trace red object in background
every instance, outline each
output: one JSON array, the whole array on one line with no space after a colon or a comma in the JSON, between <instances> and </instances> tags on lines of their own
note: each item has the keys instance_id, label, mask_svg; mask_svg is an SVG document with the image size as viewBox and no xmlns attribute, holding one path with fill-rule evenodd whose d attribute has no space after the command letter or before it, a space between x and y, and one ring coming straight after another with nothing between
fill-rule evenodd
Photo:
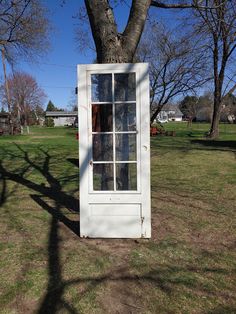
<instances>
[{"instance_id":1,"label":"red object in background","mask_svg":"<svg viewBox=\"0 0 236 314\"><path fill-rule=\"evenodd\" d=\"M79 140L79 133L77 131L76 136L76 140Z\"/></svg>"},{"instance_id":2,"label":"red object in background","mask_svg":"<svg viewBox=\"0 0 236 314\"><path fill-rule=\"evenodd\" d=\"M157 135L158 133L158 129L155 127L151 127L150 130L150 135L153 136Z\"/></svg>"}]
</instances>

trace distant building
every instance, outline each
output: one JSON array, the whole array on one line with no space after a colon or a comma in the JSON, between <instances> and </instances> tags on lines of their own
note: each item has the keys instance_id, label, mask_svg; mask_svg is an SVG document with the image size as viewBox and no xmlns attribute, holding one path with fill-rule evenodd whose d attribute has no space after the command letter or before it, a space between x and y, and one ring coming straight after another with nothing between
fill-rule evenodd
<instances>
[{"instance_id":1,"label":"distant building","mask_svg":"<svg viewBox=\"0 0 236 314\"><path fill-rule=\"evenodd\" d=\"M174 106L176 107L171 110L170 109L168 113L167 111L168 119L170 121L172 121L181 122L183 117L183 114L178 107L179 106Z\"/></svg>"},{"instance_id":2,"label":"distant building","mask_svg":"<svg viewBox=\"0 0 236 314\"><path fill-rule=\"evenodd\" d=\"M174 121L178 122L183 120L183 114L178 107L179 106L169 105L163 108L166 108L162 110L161 110L156 119L161 122Z\"/></svg>"},{"instance_id":3,"label":"distant building","mask_svg":"<svg viewBox=\"0 0 236 314\"><path fill-rule=\"evenodd\" d=\"M168 115L166 111L165 110L161 110L157 116L156 120L157 120L162 123L168 122Z\"/></svg>"},{"instance_id":4,"label":"distant building","mask_svg":"<svg viewBox=\"0 0 236 314\"><path fill-rule=\"evenodd\" d=\"M55 128L56 127L59 126L76 126L77 123L78 125L78 112L76 111L69 112L63 111L46 111L46 113L45 118L49 118L49 117L53 119Z\"/></svg>"}]
</instances>

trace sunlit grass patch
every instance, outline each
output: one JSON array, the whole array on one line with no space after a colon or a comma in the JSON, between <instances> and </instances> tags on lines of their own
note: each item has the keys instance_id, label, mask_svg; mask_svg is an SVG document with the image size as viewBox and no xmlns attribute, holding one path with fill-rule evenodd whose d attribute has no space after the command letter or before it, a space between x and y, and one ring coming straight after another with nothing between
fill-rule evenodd
<instances>
[{"instance_id":1,"label":"sunlit grass patch","mask_svg":"<svg viewBox=\"0 0 236 314\"><path fill-rule=\"evenodd\" d=\"M32 128L30 135L0 138L0 271L0 313L37 313L54 312L63 313L67 311L82 313L179 313L235 313L236 279L235 275L236 263L236 215L235 211L236 197L236 168L235 157L236 125L220 125L222 131L219 141L210 141L205 138L205 133L210 127L206 124L193 124L190 130L185 123L169 123L164 126L167 130L176 130L176 136L158 136L151 138L152 230L152 238L148 240L112 239L82 239L78 238L79 226L78 198L79 194L78 143L75 137L76 130L69 128Z\"/></svg>"}]
</instances>

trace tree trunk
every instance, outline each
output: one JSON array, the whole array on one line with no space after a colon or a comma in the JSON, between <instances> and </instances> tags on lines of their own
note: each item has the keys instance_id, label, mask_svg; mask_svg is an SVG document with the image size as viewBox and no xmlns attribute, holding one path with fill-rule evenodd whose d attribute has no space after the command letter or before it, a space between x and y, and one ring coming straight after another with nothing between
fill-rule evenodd
<instances>
[{"instance_id":1,"label":"tree trunk","mask_svg":"<svg viewBox=\"0 0 236 314\"><path fill-rule=\"evenodd\" d=\"M9 134L13 135L14 132L13 127L13 122L10 101L10 95L9 90L8 81L7 77L6 72L5 55L3 47L1 50L2 58L3 69L4 75L5 87L5 91L7 100L8 112L8 116L9 130Z\"/></svg>"},{"instance_id":2,"label":"tree trunk","mask_svg":"<svg viewBox=\"0 0 236 314\"><path fill-rule=\"evenodd\" d=\"M110 7L109 0L85 0L85 3L96 48L97 58L97 63L132 63L134 58L139 41L141 37L151 0L133 0L127 25L123 33L122 34L118 33L117 27L111 6ZM116 176L120 178L122 189L127 190L128 188L127 184L128 166L124 170L121 169L119 174ZM113 177L113 171L108 169L104 165L102 174L104 178L109 178ZM101 189L113 189L111 186L111 182L102 183ZM120 143L120 147L128 146L128 137L124 137L124 143ZM118 182L114 183L118 185Z\"/></svg>"},{"instance_id":3,"label":"tree trunk","mask_svg":"<svg viewBox=\"0 0 236 314\"><path fill-rule=\"evenodd\" d=\"M218 45L219 45L217 36L213 33L214 45L213 55L214 73L214 99L213 112L211 126L208 136L210 138L214 139L218 137L219 135L219 123L220 115L221 99L222 85L223 79L221 82L219 75L218 69L219 65L219 49Z\"/></svg>"},{"instance_id":4,"label":"tree trunk","mask_svg":"<svg viewBox=\"0 0 236 314\"><path fill-rule=\"evenodd\" d=\"M89 19L94 41L96 46L97 60L98 63L130 63L132 62L143 30L148 10L152 0L133 0L127 25L123 33L118 33L117 26L114 18L113 11L108 0L85 0L85 3Z\"/></svg>"},{"instance_id":5,"label":"tree trunk","mask_svg":"<svg viewBox=\"0 0 236 314\"><path fill-rule=\"evenodd\" d=\"M214 107L212 119L210 131L208 137L212 139L215 139L219 137L219 125L221 110L221 103L218 99L214 100Z\"/></svg>"},{"instance_id":6,"label":"tree trunk","mask_svg":"<svg viewBox=\"0 0 236 314\"><path fill-rule=\"evenodd\" d=\"M221 95L222 93L222 84L223 80L221 81L216 75L215 78L215 84L214 99L214 103L212 119L211 126L208 137L214 139L218 137L219 135L219 124L221 111L222 99Z\"/></svg>"}]
</instances>

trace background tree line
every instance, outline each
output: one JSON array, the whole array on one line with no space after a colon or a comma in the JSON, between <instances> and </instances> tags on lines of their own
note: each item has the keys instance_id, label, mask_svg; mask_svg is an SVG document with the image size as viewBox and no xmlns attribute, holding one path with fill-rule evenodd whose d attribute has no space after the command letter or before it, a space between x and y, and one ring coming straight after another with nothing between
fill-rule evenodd
<instances>
[{"instance_id":1,"label":"background tree line","mask_svg":"<svg viewBox=\"0 0 236 314\"><path fill-rule=\"evenodd\" d=\"M187 95L181 100L179 104L179 108L183 114L186 119L191 122L196 120L199 121L211 122L212 118L214 101L214 96L212 92L207 92L200 96L193 96ZM224 99L220 117L220 121L224 122L235 123L236 113L236 97L232 94L228 94Z\"/></svg>"},{"instance_id":2,"label":"background tree line","mask_svg":"<svg viewBox=\"0 0 236 314\"><path fill-rule=\"evenodd\" d=\"M14 67L17 63L18 59L22 58L26 60L36 60L36 58L46 53L49 46L48 34L49 34L50 25L45 8L40 0L0 0L0 45L4 77L4 82L1 87L2 105L7 107L10 128L8 133L13 134L15 130L20 128L22 124L27 125L29 122L30 112L34 112L36 116L38 111L41 106L45 96L43 92L38 86L34 78L26 73L15 72ZM7 78L6 71L6 62L8 62L12 68L12 74Z\"/></svg>"},{"instance_id":3,"label":"background tree line","mask_svg":"<svg viewBox=\"0 0 236 314\"><path fill-rule=\"evenodd\" d=\"M30 75L26 73L22 72L15 72L7 78L8 94L4 84L0 86L0 91L2 106L2 108L10 108L11 112L11 124L13 128L14 133L20 132L23 126L27 127L27 131L30 124L39 123L39 119L43 114L43 104L46 96L43 91L38 85L35 79Z\"/></svg>"},{"instance_id":4,"label":"background tree line","mask_svg":"<svg viewBox=\"0 0 236 314\"><path fill-rule=\"evenodd\" d=\"M130 2L130 12L127 23L122 31L118 31L113 8L120 1L98 0L84 0L84 4L96 50L96 59L98 63L146 61L150 62L151 94L152 113L151 121L153 121L164 105L177 96L194 93L207 84L211 84L213 91L213 109L209 137L214 138L218 136L220 115L224 105L224 100L227 95L233 94L236 88L234 63L236 44L235 30L236 26L236 1L222 0L192 0L180 1L134 0ZM16 62L18 58L35 58L47 50L49 43L48 36L50 25L46 10L40 0L0 0L0 45L4 69L6 61L12 64ZM167 25L160 25L160 10L171 10L174 17L178 10L184 10L181 19L182 27L170 30ZM12 106L10 98L9 83L4 70L4 86L11 130L13 130L13 117L15 110ZM147 25L147 18L150 11L154 19L154 23ZM64 5L68 1L63 1Z\"/></svg>"}]
</instances>

